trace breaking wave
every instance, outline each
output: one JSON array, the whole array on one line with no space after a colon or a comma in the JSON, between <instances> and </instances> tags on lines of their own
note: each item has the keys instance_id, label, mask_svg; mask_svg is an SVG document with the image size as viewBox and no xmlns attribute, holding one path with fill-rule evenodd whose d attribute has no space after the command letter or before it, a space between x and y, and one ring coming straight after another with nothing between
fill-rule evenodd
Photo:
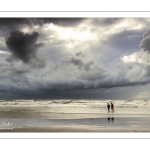
<instances>
[{"instance_id":1,"label":"breaking wave","mask_svg":"<svg viewBox=\"0 0 150 150\"><path fill-rule=\"evenodd\" d=\"M31 107L38 106L36 107L45 106L51 106L74 107L82 107L99 108L104 108L106 107L106 103L110 102L114 103L115 107L118 108L133 108L142 107L140 108L150 107L150 100L75 100L69 99L71 100L0 100L0 106L24 106Z\"/></svg>"}]
</instances>

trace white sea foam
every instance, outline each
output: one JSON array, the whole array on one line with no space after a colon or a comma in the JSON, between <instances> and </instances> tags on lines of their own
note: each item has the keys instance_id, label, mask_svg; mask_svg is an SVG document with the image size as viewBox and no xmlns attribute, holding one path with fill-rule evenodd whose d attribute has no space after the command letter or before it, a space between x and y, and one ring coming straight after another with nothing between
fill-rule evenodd
<instances>
[{"instance_id":1,"label":"white sea foam","mask_svg":"<svg viewBox=\"0 0 150 150\"><path fill-rule=\"evenodd\" d=\"M4 106L8 107L6 106L23 107L41 107L45 106L54 107L56 106L61 107L80 107L99 108L106 108L106 103L111 102L115 105L115 108L146 108L150 108L150 100L75 100L69 99L71 100L0 100L0 107Z\"/></svg>"}]
</instances>

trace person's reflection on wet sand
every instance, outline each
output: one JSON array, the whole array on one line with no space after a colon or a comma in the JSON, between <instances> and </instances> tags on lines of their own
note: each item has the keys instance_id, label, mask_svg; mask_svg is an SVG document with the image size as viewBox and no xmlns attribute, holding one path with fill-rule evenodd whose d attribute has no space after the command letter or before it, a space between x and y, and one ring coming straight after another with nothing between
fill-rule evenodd
<instances>
[{"instance_id":1,"label":"person's reflection on wet sand","mask_svg":"<svg viewBox=\"0 0 150 150\"><path fill-rule=\"evenodd\" d=\"M110 122L110 118L108 118L108 122Z\"/></svg>"},{"instance_id":2,"label":"person's reflection on wet sand","mask_svg":"<svg viewBox=\"0 0 150 150\"><path fill-rule=\"evenodd\" d=\"M111 118L112 124L114 121L114 117Z\"/></svg>"},{"instance_id":3,"label":"person's reflection on wet sand","mask_svg":"<svg viewBox=\"0 0 150 150\"><path fill-rule=\"evenodd\" d=\"M114 117L110 118L109 116L107 119L109 123L111 119L112 124L114 121Z\"/></svg>"}]
</instances>

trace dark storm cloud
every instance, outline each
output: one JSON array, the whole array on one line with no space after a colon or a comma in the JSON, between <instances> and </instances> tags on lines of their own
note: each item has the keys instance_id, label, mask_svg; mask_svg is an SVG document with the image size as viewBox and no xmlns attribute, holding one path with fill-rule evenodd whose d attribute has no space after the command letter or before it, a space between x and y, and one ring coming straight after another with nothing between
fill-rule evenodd
<instances>
[{"instance_id":1,"label":"dark storm cloud","mask_svg":"<svg viewBox=\"0 0 150 150\"><path fill-rule=\"evenodd\" d=\"M78 24L84 20L86 18L40 18L36 19L38 24L39 21L41 24L52 23L64 26L73 26Z\"/></svg>"},{"instance_id":2,"label":"dark storm cloud","mask_svg":"<svg viewBox=\"0 0 150 150\"><path fill-rule=\"evenodd\" d=\"M0 18L0 27L9 28L13 30L15 30L21 25L26 25L30 26L37 25L41 25L49 23L52 23L64 26L71 26L76 25L82 21L83 20L85 19L83 18Z\"/></svg>"},{"instance_id":3,"label":"dark storm cloud","mask_svg":"<svg viewBox=\"0 0 150 150\"><path fill-rule=\"evenodd\" d=\"M6 44L12 54L8 61L18 60L22 61L15 61L15 65L10 65L3 57L8 57L9 54L1 54L0 59L4 61L0 65L0 96L17 98L80 98L95 98L96 95L90 91L96 91L97 97L98 99L104 93L103 91L112 90L117 91L116 88L123 87L138 87L141 85L145 85L150 82L149 78L145 78L140 74L145 69L136 67L136 66L140 64L127 66L121 62L121 67L116 69L116 61L113 65L109 59L116 51L117 58L120 62L120 56L130 53L138 49L139 42L141 42L143 30L128 30L128 29L108 34L107 37L108 41L104 41L102 47L98 42L97 46L99 51L96 54L94 47L90 47L91 54L89 56L88 49L86 55L80 51L72 55L77 49L69 50L66 47L64 39L61 41L53 36L50 44L45 45L50 41L45 42L42 53L46 53L48 57L48 61L47 66L40 71L37 69L32 69L31 64L35 65L39 67L43 64L37 52L38 48L42 44L36 43L40 33L44 32L40 27L39 32L27 33L12 30L20 26L25 25L30 26L32 31L32 26L37 25L41 26L45 24L52 23L62 26L73 26L83 21L84 20L81 18L29 18L17 19L13 18L10 22L7 18L4 22L0 22L0 27L9 27L13 32L7 37ZM95 20L95 23L101 27L108 26L106 27L112 29L111 25L116 24L122 20L118 18L105 18L103 19ZM106 57L102 58L109 60L110 65L106 64L103 60L101 61L107 65L102 66L100 57L104 57L100 53L100 51L104 51ZM51 31L47 32L47 28L42 28L46 30L40 38L43 42L44 36L48 36ZM85 42L79 41L81 49ZM108 54L104 49L105 47L109 49ZM148 32L144 36L145 39L149 34ZM64 58L70 58L65 61L64 64ZM99 34L98 29L95 33ZM110 94L106 94L104 97L108 96ZM89 25L94 26L94 23ZM97 29L97 25L94 29ZM99 91L102 91L100 94Z\"/></svg>"},{"instance_id":4,"label":"dark storm cloud","mask_svg":"<svg viewBox=\"0 0 150 150\"><path fill-rule=\"evenodd\" d=\"M149 52L150 52L150 29L146 31L143 36L143 39L140 43L139 47L143 50Z\"/></svg>"},{"instance_id":5,"label":"dark storm cloud","mask_svg":"<svg viewBox=\"0 0 150 150\"><path fill-rule=\"evenodd\" d=\"M109 88L122 87L131 86L144 85L149 83L146 81L139 81L131 82L126 79L121 79L123 80L118 80L114 81L110 82L112 81L108 82L106 82L98 85L97 87L100 88Z\"/></svg>"},{"instance_id":6,"label":"dark storm cloud","mask_svg":"<svg viewBox=\"0 0 150 150\"><path fill-rule=\"evenodd\" d=\"M73 64L79 67L80 69L83 65L83 63L81 58L77 58L73 57L67 62Z\"/></svg>"},{"instance_id":7,"label":"dark storm cloud","mask_svg":"<svg viewBox=\"0 0 150 150\"><path fill-rule=\"evenodd\" d=\"M55 24L59 25L60 26L66 26L64 27L72 26L70 27L75 26L82 22L85 18L0 18L0 40L3 40L4 41L6 37L7 37L9 33L16 30L20 30L21 31L24 27L28 27L32 28L34 26L41 26L52 23Z\"/></svg>"},{"instance_id":8,"label":"dark storm cloud","mask_svg":"<svg viewBox=\"0 0 150 150\"><path fill-rule=\"evenodd\" d=\"M94 82L88 83L90 82L82 82L76 81L69 83L59 83L54 85L50 85L46 87L40 88L39 88L37 93L32 94L33 98L34 97L40 98L38 97L45 98L55 98L62 99L62 97L65 98L70 98L74 99L79 98L97 98L94 95L94 93L91 93L92 91L96 91L96 95L98 94L98 97L101 96L97 90L100 90L115 89L119 87L130 87L140 85L144 85L149 83L145 81L141 82L130 82L126 80L120 80L115 82L112 82L110 81L97 84L98 85L94 85ZM28 96L32 96L30 94L30 92ZM90 93L93 95L90 97Z\"/></svg>"},{"instance_id":9,"label":"dark storm cloud","mask_svg":"<svg viewBox=\"0 0 150 150\"><path fill-rule=\"evenodd\" d=\"M75 54L77 56L84 56L84 54L80 51Z\"/></svg>"},{"instance_id":10,"label":"dark storm cloud","mask_svg":"<svg viewBox=\"0 0 150 150\"><path fill-rule=\"evenodd\" d=\"M75 54L76 55L72 57L68 60L66 60L67 64L71 64L78 67L78 68L86 70L90 70L91 68L95 63L93 59L85 59L85 54L82 53L82 52L78 52Z\"/></svg>"},{"instance_id":11,"label":"dark storm cloud","mask_svg":"<svg viewBox=\"0 0 150 150\"><path fill-rule=\"evenodd\" d=\"M31 62L33 58L34 59L37 59L36 52L37 54L37 48L43 44L39 43L35 43L37 42L38 35L39 36L38 32L34 32L30 34L29 33L25 33L18 31L13 31L10 35L6 40L6 44L12 54L10 58L7 60L12 61L14 59L18 59L22 61L27 64Z\"/></svg>"},{"instance_id":12,"label":"dark storm cloud","mask_svg":"<svg viewBox=\"0 0 150 150\"><path fill-rule=\"evenodd\" d=\"M5 36L3 35L7 33L5 32L11 32L9 31L17 30L23 25L29 25L30 26L32 22L28 19L26 18L0 18L0 30L2 35Z\"/></svg>"},{"instance_id":13,"label":"dark storm cloud","mask_svg":"<svg viewBox=\"0 0 150 150\"><path fill-rule=\"evenodd\" d=\"M3 27L7 26L5 27L9 26L12 27L10 26L15 26L21 24L26 24L30 25L31 24L29 19L25 18L0 18L0 27Z\"/></svg>"}]
</instances>

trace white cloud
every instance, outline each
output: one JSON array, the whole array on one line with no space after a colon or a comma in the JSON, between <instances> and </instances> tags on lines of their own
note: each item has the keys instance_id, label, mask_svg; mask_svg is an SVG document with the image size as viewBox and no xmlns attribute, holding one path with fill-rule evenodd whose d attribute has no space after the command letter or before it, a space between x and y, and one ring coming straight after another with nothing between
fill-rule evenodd
<instances>
[{"instance_id":1,"label":"white cloud","mask_svg":"<svg viewBox=\"0 0 150 150\"><path fill-rule=\"evenodd\" d=\"M10 52L8 52L0 50L0 54L10 54Z\"/></svg>"}]
</instances>

